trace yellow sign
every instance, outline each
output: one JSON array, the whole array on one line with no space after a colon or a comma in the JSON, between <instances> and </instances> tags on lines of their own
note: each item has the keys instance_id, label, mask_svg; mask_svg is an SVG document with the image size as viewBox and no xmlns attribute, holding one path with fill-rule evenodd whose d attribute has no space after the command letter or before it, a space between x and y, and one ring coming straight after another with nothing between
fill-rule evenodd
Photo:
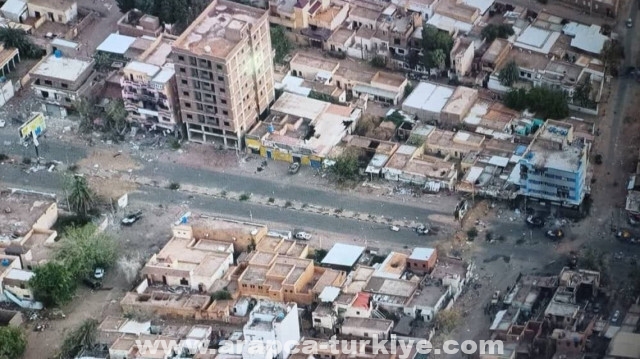
<instances>
[{"instance_id":1,"label":"yellow sign","mask_svg":"<svg viewBox=\"0 0 640 359\"><path fill-rule=\"evenodd\" d=\"M32 133L35 133L36 136L40 136L46 129L46 125L44 116L42 113L38 113L19 128L21 138L24 139L29 136L32 136Z\"/></svg>"}]
</instances>

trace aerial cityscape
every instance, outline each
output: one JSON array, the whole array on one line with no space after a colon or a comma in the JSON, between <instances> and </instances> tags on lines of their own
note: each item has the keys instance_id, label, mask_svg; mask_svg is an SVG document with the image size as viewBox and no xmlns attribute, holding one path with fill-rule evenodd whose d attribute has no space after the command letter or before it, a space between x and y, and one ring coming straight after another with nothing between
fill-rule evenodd
<instances>
[{"instance_id":1,"label":"aerial cityscape","mask_svg":"<svg viewBox=\"0 0 640 359\"><path fill-rule=\"evenodd\" d=\"M423 359L432 358L521 359L640 359L640 23L635 0L0 0L0 359Z\"/></svg>"}]
</instances>

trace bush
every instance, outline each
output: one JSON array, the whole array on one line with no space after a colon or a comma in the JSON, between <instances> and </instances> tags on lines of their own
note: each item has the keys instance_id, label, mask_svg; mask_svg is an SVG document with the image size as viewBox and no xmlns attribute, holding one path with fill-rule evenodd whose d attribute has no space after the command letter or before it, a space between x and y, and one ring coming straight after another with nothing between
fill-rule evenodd
<instances>
[{"instance_id":1,"label":"bush","mask_svg":"<svg viewBox=\"0 0 640 359\"><path fill-rule=\"evenodd\" d=\"M179 140L174 138L170 143L170 147L175 150L180 149L181 145L180 141Z\"/></svg>"},{"instance_id":2,"label":"bush","mask_svg":"<svg viewBox=\"0 0 640 359\"><path fill-rule=\"evenodd\" d=\"M9 159L9 156L3 153L0 153L0 162L5 161Z\"/></svg>"},{"instance_id":3,"label":"bush","mask_svg":"<svg viewBox=\"0 0 640 359\"><path fill-rule=\"evenodd\" d=\"M220 290L215 292L211 295L211 299L214 300L228 300L232 299L232 297L230 293L226 290Z\"/></svg>"},{"instance_id":4,"label":"bush","mask_svg":"<svg viewBox=\"0 0 640 359\"><path fill-rule=\"evenodd\" d=\"M291 201L286 201L284 207L285 205L285 208L293 207L291 206L293 205Z\"/></svg>"},{"instance_id":5,"label":"bush","mask_svg":"<svg viewBox=\"0 0 640 359\"><path fill-rule=\"evenodd\" d=\"M26 165L31 165L32 163L32 159L28 157L24 157L22 160L22 163Z\"/></svg>"},{"instance_id":6,"label":"bush","mask_svg":"<svg viewBox=\"0 0 640 359\"><path fill-rule=\"evenodd\" d=\"M386 58L385 58L381 56L374 56L376 57L372 58L370 62L371 66L378 68L385 68L387 63Z\"/></svg>"},{"instance_id":7,"label":"bush","mask_svg":"<svg viewBox=\"0 0 640 359\"><path fill-rule=\"evenodd\" d=\"M275 198L271 197L268 198L268 203L273 203L275 202Z\"/></svg>"},{"instance_id":8,"label":"bush","mask_svg":"<svg viewBox=\"0 0 640 359\"><path fill-rule=\"evenodd\" d=\"M169 184L168 188L171 190L178 190L180 188L180 184L177 182L173 182Z\"/></svg>"},{"instance_id":9,"label":"bush","mask_svg":"<svg viewBox=\"0 0 640 359\"><path fill-rule=\"evenodd\" d=\"M597 165L601 165L603 162L603 158L601 154L597 154L596 156L595 154L594 160Z\"/></svg>"},{"instance_id":10,"label":"bush","mask_svg":"<svg viewBox=\"0 0 640 359\"><path fill-rule=\"evenodd\" d=\"M493 235L491 231L487 231L485 235L485 237L486 241L490 241L493 240Z\"/></svg>"},{"instance_id":11,"label":"bush","mask_svg":"<svg viewBox=\"0 0 640 359\"><path fill-rule=\"evenodd\" d=\"M239 200L242 201L248 201L250 199L251 195L250 193L242 193L244 194L240 195Z\"/></svg>"},{"instance_id":12,"label":"bush","mask_svg":"<svg viewBox=\"0 0 640 359\"><path fill-rule=\"evenodd\" d=\"M478 231L476 227L472 227L466 232L468 240L471 241L475 240L475 239L478 235Z\"/></svg>"}]
</instances>

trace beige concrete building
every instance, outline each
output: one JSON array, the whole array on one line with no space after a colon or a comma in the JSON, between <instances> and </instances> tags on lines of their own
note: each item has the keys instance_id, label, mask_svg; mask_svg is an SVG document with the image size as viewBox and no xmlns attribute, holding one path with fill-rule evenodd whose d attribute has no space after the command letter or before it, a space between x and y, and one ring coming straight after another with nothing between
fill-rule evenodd
<instances>
[{"instance_id":1,"label":"beige concrete building","mask_svg":"<svg viewBox=\"0 0 640 359\"><path fill-rule=\"evenodd\" d=\"M160 22L159 18L155 16L144 14L137 9L133 9L126 13L118 22L118 33L122 35L136 37L148 36L157 37L161 34L163 29Z\"/></svg>"},{"instance_id":2,"label":"beige concrete building","mask_svg":"<svg viewBox=\"0 0 640 359\"><path fill-rule=\"evenodd\" d=\"M229 243L201 238L203 239L194 238L192 228L188 226L175 226L173 230L173 237L158 254L153 255L142 270L141 275L147 279L151 284L156 283L173 286L185 286L200 292L206 292L212 287L215 281L223 277L228 271L233 262L233 245Z\"/></svg>"},{"instance_id":3,"label":"beige concrete building","mask_svg":"<svg viewBox=\"0 0 640 359\"><path fill-rule=\"evenodd\" d=\"M44 102L63 107L71 108L82 97L89 96L94 86L95 72L93 71L94 63L94 59L88 59L65 57L57 57L53 54L44 59L39 63L30 71L30 75L33 80L32 87L39 99Z\"/></svg>"},{"instance_id":4,"label":"beige concrete building","mask_svg":"<svg viewBox=\"0 0 640 359\"><path fill-rule=\"evenodd\" d=\"M302 305L312 303L325 287L330 286L340 287L346 279L346 272L315 266L312 259L283 256L276 253L258 252L251 252L245 259L238 261L238 287L240 295L261 299L266 299L283 302L295 302Z\"/></svg>"},{"instance_id":5,"label":"beige concrete building","mask_svg":"<svg viewBox=\"0 0 640 359\"><path fill-rule=\"evenodd\" d=\"M180 122L174 64L166 64L159 66L152 63L137 61L132 61L127 64L123 70L123 75L121 79L122 95L128 114L128 121L136 123L145 128L161 128L173 131Z\"/></svg>"},{"instance_id":6,"label":"beige concrete building","mask_svg":"<svg viewBox=\"0 0 640 359\"><path fill-rule=\"evenodd\" d=\"M215 143L230 147L241 147L244 134L255 124L261 114L265 113L275 97L273 75L273 66L268 17L266 11L224 0L212 2L173 44L173 60L176 66L177 84L179 93L182 121L186 124L189 141L203 143Z\"/></svg>"},{"instance_id":7,"label":"beige concrete building","mask_svg":"<svg viewBox=\"0 0 640 359\"><path fill-rule=\"evenodd\" d=\"M74 0L29 0L27 5L29 16L37 19L43 17L44 17L49 21L67 24L75 20L78 16L77 2Z\"/></svg>"},{"instance_id":8,"label":"beige concrete building","mask_svg":"<svg viewBox=\"0 0 640 359\"><path fill-rule=\"evenodd\" d=\"M346 317L340 330L342 335L366 338L376 338L380 340L389 338L393 327L393 321L385 319L369 318Z\"/></svg>"},{"instance_id":9,"label":"beige concrete building","mask_svg":"<svg viewBox=\"0 0 640 359\"><path fill-rule=\"evenodd\" d=\"M294 29L303 29L310 26L324 29L333 30L337 28L346 20L349 10L349 3L334 4L329 0L305 0L301 1L297 0L271 0L269 3L269 21L273 24L284 26L290 31Z\"/></svg>"},{"instance_id":10,"label":"beige concrete building","mask_svg":"<svg viewBox=\"0 0 640 359\"><path fill-rule=\"evenodd\" d=\"M456 39L453 47L450 54L451 62L451 68L456 74L459 77L467 76L470 72L474 57L475 51L474 41L460 37Z\"/></svg>"}]
</instances>

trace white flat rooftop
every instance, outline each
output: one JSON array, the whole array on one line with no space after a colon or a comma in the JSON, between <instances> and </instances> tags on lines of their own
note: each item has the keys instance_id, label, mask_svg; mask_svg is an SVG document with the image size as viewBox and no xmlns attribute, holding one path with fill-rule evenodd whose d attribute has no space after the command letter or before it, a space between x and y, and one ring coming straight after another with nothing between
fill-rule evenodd
<instances>
[{"instance_id":1,"label":"white flat rooftop","mask_svg":"<svg viewBox=\"0 0 640 359\"><path fill-rule=\"evenodd\" d=\"M599 55L606 42L609 38L601 33L601 27L593 24L589 26L573 22L570 22L563 27L563 33L573 37L571 41L571 46L587 52Z\"/></svg>"},{"instance_id":2,"label":"white flat rooftop","mask_svg":"<svg viewBox=\"0 0 640 359\"><path fill-rule=\"evenodd\" d=\"M420 82L420 84L416 87L402 104L402 109L407 112L412 112L411 109L416 110L426 110L430 112L437 113L441 112L454 91L452 88L441 86L426 82Z\"/></svg>"},{"instance_id":3,"label":"white flat rooftop","mask_svg":"<svg viewBox=\"0 0 640 359\"><path fill-rule=\"evenodd\" d=\"M9 0L4 3L4 4L0 10L4 12L10 13L16 15L22 15L27 6L26 1L18 0Z\"/></svg>"},{"instance_id":4,"label":"white flat rooftop","mask_svg":"<svg viewBox=\"0 0 640 359\"><path fill-rule=\"evenodd\" d=\"M62 57L58 58L53 55L51 55L37 66L32 72L33 74L50 77L67 81L72 82L76 81L79 76L88 68L92 66L92 62L83 60L75 59L67 57Z\"/></svg>"},{"instance_id":5,"label":"white flat rooftop","mask_svg":"<svg viewBox=\"0 0 640 359\"><path fill-rule=\"evenodd\" d=\"M426 260L430 258L431 256L435 251L435 249L431 248L424 247L420 247L418 248L414 248L410 256L409 255L409 259L416 260Z\"/></svg>"},{"instance_id":6,"label":"white flat rooftop","mask_svg":"<svg viewBox=\"0 0 640 359\"><path fill-rule=\"evenodd\" d=\"M135 42L136 38L113 33L109 35L97 48L97 51L102 51L117 54L124 55L131 45Z\"/></svg>"},{"instance_id":7,"label":"white flat rooftop","mask_svg":"<svg viewBox=\"0 0 640 359\"><path fill-rule=\"evenodd\" d=\"M141 62L136 61L132 61L126 65L125 70L129 70L146 74L147 76L152 77L157 73L160 71L160 67L153 65Z\"/></svg>"},{"instance_id":8,"label":"white flat rooftop","mask_svg":"<svg viewBox=\"0 0 640 359\"><path fill-rule=\"evenodd\" d=\"M35 275L33 272L25 270L20 269L16 269L14 268L9 271L5 278L15 280L27 282L28 281Z\"/></svg>"},{"instance_id":9,"label":"white flat rooftop","mask_svg":"<svg viewBox=\"0 0 640 359\"><path fill-rule=\"evenodd\" d=\"M519 35L515 43L515 46L528 50L544 54L548 54L555 43L561 34L558 32L554 32L536 27L532 26L529 26Z\"/></svg>"},{"instance_id":10,"label":"white flat rooftop","mask_svg":"<svg viewBox=\"0 0 640 359\"><path fill-rule=\"evenodd\" d=\"M173 64L167 64L162 68L160 72L155 75L155 77L153 77L152 82L159 83L163 84L167 82L175 75L175 71L174 66Z\"/></svg>"},{"instance_id":11,"label":"white flat rooftop","mask_svg":"<svg viewBox=\"0 0 640 359\"><path fill-rule=\"evenodd\" d=\"M457 30L462 33L468 33L473 29L473 24L457 20L449 17L434 13L433 15L427 22L428 25L431 25L441 30L449 32L454 32L452 31Z\"/></svg>"},{"instance_id":12,"label":"white flat rooftop","mask_svg":"<svg viewBox=\"0 0 640 359\"><path fill-rule=\"evenodd\" d=\"M351 245L340 243L336 243L327 254L322 261L322 264L343 266L348 267L352 267L358 260L361 256L365 249L365 247Z\"/></svg>"},{"instance_id":13,"label":"white flat rooftop","mask_svg":"<svg viewBox=\"0 0 640 359\"><path fill-rule=\"evenodd\" d=\"M473 7L479 9L481 15L484 15L489 8L493 5L494 1L495 0L462 0L463 3L471 7Z\"/></svg>"}]
</instances>

